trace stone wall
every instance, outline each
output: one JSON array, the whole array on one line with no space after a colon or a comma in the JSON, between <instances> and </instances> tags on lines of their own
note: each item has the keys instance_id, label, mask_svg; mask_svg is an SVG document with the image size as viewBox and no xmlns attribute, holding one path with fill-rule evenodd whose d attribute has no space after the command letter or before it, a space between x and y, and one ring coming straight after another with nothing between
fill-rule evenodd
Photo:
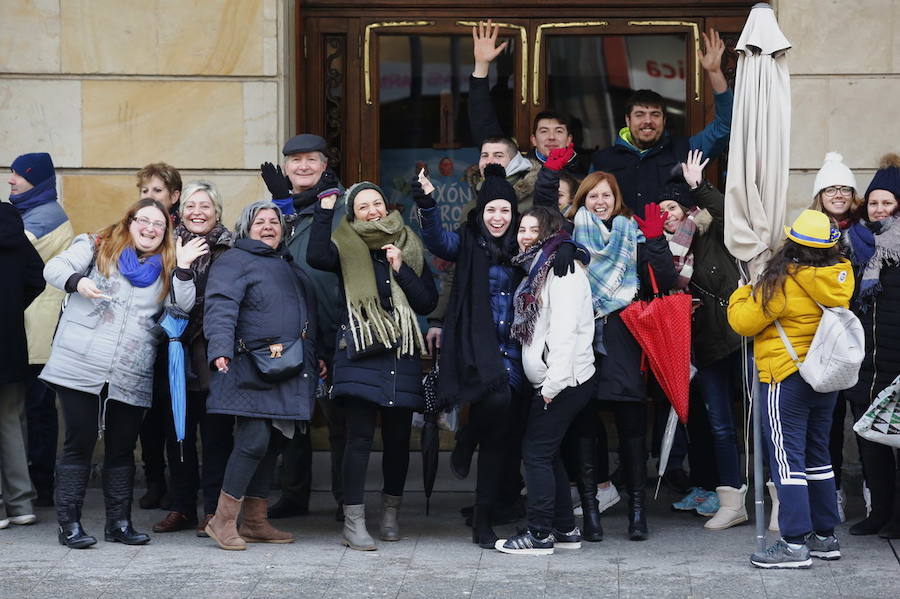
<instances>
[{"instance_id":1,"label":"stone wall","mask_svg":"<svg viewBox=\"0 0 900 599\"><path fill-rule=\"evenodd\" d=\"M811 202L814 177L827 151L839 151L855 173L861 194L868 185L882 155L888 152L900 152L900 120L897 107L900 96L900 2L892 0L780 0L775 4L780 25L793 46L789 54L792 90L791 175L790 196L793 215Z\"/></svg>"},{"instance_id":2,"label":"stone wall","mask_svg":"<svg viewBox=\"0 0 900 599\"><path fill-rule=\"evenodd\" d=\"M202 177L217 183L225 203L225 223L233 224L242 206L267 196L257 173L260 162L277 159L286 126L284 51L285 2L274 0L4 0L0 5L0 21L4 30L0 45L0 165L8 166L17 154L48 150L55 160L62 200L78 232L94 230L116 219L137 196L134 172L149 162L165 161L180 169L185 182Z\"/></svg>"},{"instance_id":3,"label":"stone wall","mask_svg":"<svg viewBox=\"0 0 900 599\"><path fill-rule=\"evenodd\" d=\"M292 66L286 59L297 33L290 10L296 0L5 0L0 3L0 127L0 166L6 167L18 153L49 150L59 170L61 195L78 231L92 230L109 222L136 197L133 173L147 162L165 160L182 170L185 181L203 176L218 184L226 201L226 223L232 223L243 204L267 196L256 174L260 161L277 159L281 142L292 130ZM778 0L775 4L781 26L794 46L789 56L792 75L793 113L791 164L791 204L794 213L810 201L813 176L827 151L840 151L857 174L860 188L865 188L882 153L900 150L900 123L895 110L900 84L900 3L895 0Z\"/></svg>"}]
</instances>

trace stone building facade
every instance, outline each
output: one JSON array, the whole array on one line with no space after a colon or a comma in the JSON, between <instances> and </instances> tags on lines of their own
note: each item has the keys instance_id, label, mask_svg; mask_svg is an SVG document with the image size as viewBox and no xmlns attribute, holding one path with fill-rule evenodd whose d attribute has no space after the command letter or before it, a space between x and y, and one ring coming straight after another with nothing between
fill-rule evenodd
<instances>
[{"instance_id":1,"label":"stone building facade","mask_svg":"<svg viewBox=\"0 0 900 599\"><path fill-rule=\"evenodd\" d=\"M0 138L0 163L5 169L18 153L49 150L57 164L62 199L78 232L93 230L109 222L137 197L133 173L146 163L162 160L181 168L185 181L201 177L213 180L224 194L226 223L233 223L242 206L267 194L257 175L260 162L278 159L281 142L297 129L295 102L302 101L303 90L297 91L297 74L304 68L296 30L301 22L304 0L3 0L0 9ZM882 153L900 150L900 123L895 110L900 87L900 3L895 0L779 0L774 2L781 26L795 47L790 54L793 100L791 205L795 210L807 204L813 178L827 150L841 151L865 188ZM692 5L711 5L707 2L676 2L689 17Z\"/></svg>"}]
</instances>

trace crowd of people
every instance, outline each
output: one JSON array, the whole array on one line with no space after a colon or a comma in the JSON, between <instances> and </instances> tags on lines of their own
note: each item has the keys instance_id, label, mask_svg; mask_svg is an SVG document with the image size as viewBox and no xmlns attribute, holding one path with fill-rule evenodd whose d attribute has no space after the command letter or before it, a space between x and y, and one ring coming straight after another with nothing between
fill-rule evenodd
<instances>
[{"instance_id":1,"label":"crowd of people","mask_svg":"<svg viewBox=\"0 0 900 599\"><path fill-rule=\"evenodd\" d=\"M169 510L153 533L193 530L227 550L246 550L246 543L291 543L294 537L269 521L308 512L311 470L310 421L320 411L329 429L332 490L343 543L354 550L377 550L366 518L365 481L376 428L383 439L379 540L401 541L400 515L408 468L413 411L424 411L423 356L439 365L435 403L466 412L450 461L454 474L465 479L477 448L474 504L462 510L477 546L511 554L547 554L604 539L601 514L626 494L629 539L649 539L647 463L658 445L669 402L623 312L635 302L676 293L692 296L690 419L677 429L663 480L684 496L671 507L706 516L705 528L716 532L748 521L736 404L740 404L749 350L755 359L777 543L750 558L756 567L809 567L813 558L840 558L835 528L844 519L841 473L846 404L857 419L900 374L900 228L895 227L900 186L900 157L887 155L865 191L837 153L829 153L815 179L810 207L794 221L757 281L744 281L724 242L725 196L704 178L704 168L728 143L732 97L719 66L725 46L714 31L705 35L700 61L715 94L716 118L689 138L666 132L666 101L651 90L637 90L625 106L625 124L612 145L587 157L577 155L566 116L548 110L537 115L527 153L499 127L486 79L491 63L504 48L490 22L473 28L475 66L470 80L469 119L481 158L468 175L476 198L458 223L444 223L425 172L410 181L417 228L412 228L378 185L367 180L345 187L329 164L325 139L299 134L283 145L284 162L260 167L272 199L246 205L232 230L222 222L222 198L214 184L200 180L183 185L177 169L160 162L137 172L138 199L113 225L76 237L57 196L54 166L48 153L21 154L11 165L9 203L0 204L0 259L8 284L3 300L4 359L0 361L0 528L35 522L35 506L56 506L59 544L80 549L97 543L80 522L96 441L104 439L102 482L106 511L105 540L140 546L152 538L132 527L136 445L140 442L147 486L139 506ZM798 371L826 308L849 307L863 324L867 352L856 385L839 392L817 393ZM849 533L900 539L900 464L892 447L857 438L869 509ZM183 347L186 394L183 434L172 415L169 356L173 342ZM617 432L618 470L612 473L604 412L610 412ZM167 316L187 320L185 332L174 336L160 325ZM524 519L525 529L501 539L493 528ZM429 265L431 255L455 265L438 280ZM57 455L57 400L64 418L62 451ZM282 496L268 504L277 476Z\"/></svg>"}]
</instances>

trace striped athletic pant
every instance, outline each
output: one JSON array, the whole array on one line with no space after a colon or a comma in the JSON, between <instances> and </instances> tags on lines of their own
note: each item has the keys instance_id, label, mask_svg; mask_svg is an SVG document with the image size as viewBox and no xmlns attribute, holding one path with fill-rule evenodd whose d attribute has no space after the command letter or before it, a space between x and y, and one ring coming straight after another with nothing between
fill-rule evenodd
<instances>
[{"instance_id":1,"label":"striped athletic pant","mask_svg":"<svg viewBox=\"0 0 900 599\"><path fill-rule=\"evenodd\" d=\"M813 390L797 372L778 383L760 383L759 394L764 437L771 479L776 486L779 500L779 526L782 537L789 542L803 542L802 538L810 532L829 533L839 524L836 499L836 490L829 449L829 439L837 393L819 393Z\"/></svg>"}]
</instances>

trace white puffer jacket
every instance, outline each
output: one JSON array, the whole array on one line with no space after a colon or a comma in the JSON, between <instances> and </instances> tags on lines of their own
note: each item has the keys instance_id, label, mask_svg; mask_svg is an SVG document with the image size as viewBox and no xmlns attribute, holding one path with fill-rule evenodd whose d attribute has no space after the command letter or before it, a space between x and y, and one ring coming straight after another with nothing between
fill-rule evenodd
<instances>
[{"instance_id":1,"label":"white puffer jacket","mask_svg":"<svg viewBox=\"0 0 900 599\"><path fill-rule=\"evenodd\" d=\"M522 356L524 372L534 387L541 390L543 396L552 399L567 387L574 387L589 380L595 372L593 346L594 326L590 284L583 267L579 265L574 272L562 277L556 277L551 268L541 292L541 305L531 344L522 346Z\"/></svg>"}]
</instances>

